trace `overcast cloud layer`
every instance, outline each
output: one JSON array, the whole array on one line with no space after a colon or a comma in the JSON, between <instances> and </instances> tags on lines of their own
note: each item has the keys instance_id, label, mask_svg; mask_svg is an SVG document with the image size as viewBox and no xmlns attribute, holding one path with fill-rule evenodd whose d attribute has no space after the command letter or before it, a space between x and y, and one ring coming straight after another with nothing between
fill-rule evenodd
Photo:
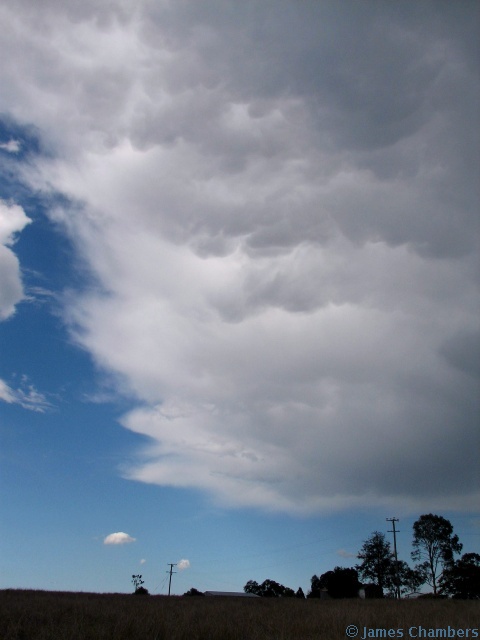
<instances>
[{"instance_id":1,"label":"overcast cloud layer","mask_svg":"<svg viewBox=\"0 0 480 640\"><path fill-rule=\"evenodd\" d=\"M94 289L70 294L65 310L73 335L107 373L117 375L119 389L135 393L139 407L122 418L124 427L152 438L126 475L144 482L205 489L223 504L299 512L375 504L434 509L478 507L478 380L479 376L478 217L479 93L476 2L203 1L71 2L21 0L0 8L2 30L0 109L21 124L37 125L46 154L24 169L24 177L36 190L67 195L72 205L51 209L51 218L63 225L95 279Z\"/></svg>"}]
</instances>

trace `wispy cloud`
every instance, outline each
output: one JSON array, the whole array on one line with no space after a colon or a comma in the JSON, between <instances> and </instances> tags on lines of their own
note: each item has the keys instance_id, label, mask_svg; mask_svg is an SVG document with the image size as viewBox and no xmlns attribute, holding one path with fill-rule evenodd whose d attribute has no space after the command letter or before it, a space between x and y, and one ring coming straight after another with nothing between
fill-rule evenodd
<instances>
[{"instance_id":1,"label":"wispy cloud","mask_svg":"<svg viewBox=\"0 0 480 640\"><path fill-rule=\"evenodd\" d=\"M103 541L105 545L121 545L135 542L137 540L126 533L122 532L115 532L105 537L104 541Z\"/></svg>"},{"instance_id":2,"label":"wispy cloud","mask_svg":"<svg viewBox=\"0 0 480 640\"><path fill-rule=\"evenodd\" d=\"M339 556L343 558L357 558L357 555L353 553L349 552L344 549L340 549L335 553Z\"/></svg>"},{"instance_id":3,"label":"wispy cloud","mask_svg":"<svg viewBox=\"0 0 480 640\"><path fill-rule=\"evenodd\" d=\"M8 403L15 403L16 401L15 393L13 391L1 378L0 380L0 399Z\"/></svg>"},{"instance_id":4,"label":"wispy cloud","mask_svg":"<svg viewBox=\"0 0 480 640\"><path fill-rule=\"evenodd\" d=\"M53 409L52 403L47 400L46 396L38 391L33 384L29 383L27 376L22 376L22 386L15 389L8 385L4 380L0 379L0 399L10 404L17 404L25 409L42 413L47 411Z\"/></svg>"},{"instance_id":5,"label":"wispy cloud","mask_svg":"<svg viewBox=\"0 0 480 640\"><path fill-rule=\"evenodd\" d=\"M26 295L26 301L41 304L45 303L54 299L58 299L58 294L55 292L44 287L39 286L35 286L29 285L26 289L25 293Z\"/></svg>"},{"instance_id":6,"label":"wispy cloud","mask_svg":"<svg viewBox=\"0 0 480 640\"><path fill-rule=\"evenodd\" d=\"M189 568L190 566L190 561L187 559L181 559L177 564L177 568L181 571Z\"/></svg>"}]
</instances>

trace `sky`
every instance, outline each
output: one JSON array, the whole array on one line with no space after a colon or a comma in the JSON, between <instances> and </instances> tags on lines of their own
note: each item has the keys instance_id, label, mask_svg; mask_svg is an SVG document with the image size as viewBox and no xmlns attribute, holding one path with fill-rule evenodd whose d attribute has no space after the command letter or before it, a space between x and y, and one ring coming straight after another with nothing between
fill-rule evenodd
<instances>
[{"instance_id":1,"label":"sky","mask_svg":"<svg viewBox=\"0 0 480 640\"><path fill-rule=\"evenodd\" d=\"M466 551L480 551L480 430L479 163L480 101L478 34L480 7L474 0L444 1L214 0L20 0L0 5L0 587L130 592L132 574L141 574L151 593L166 593L168 563L176 563L172 594L190 589L241 590L247 581L270 579L308 591L311 575L353 564L364 540L376 529L392 539L386 518L397 517L399 557L409 562L413 522L424 512L448 516Z\"/></svg>"}]
</instances>

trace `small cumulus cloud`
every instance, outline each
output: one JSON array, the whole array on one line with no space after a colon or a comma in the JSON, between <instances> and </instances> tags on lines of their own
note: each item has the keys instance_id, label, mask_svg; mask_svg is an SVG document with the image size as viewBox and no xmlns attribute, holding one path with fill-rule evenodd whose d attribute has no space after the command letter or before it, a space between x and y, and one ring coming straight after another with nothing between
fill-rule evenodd
<instances>
[{"instance_id":1,"label":"small cumulus cloud","mask_svg":"<svg viewBox=\"0 0 480 640\"><path fill-rule=\"evenodd\" d=\"M136 539L132 537L128 534L124 532L115 532L105 537L104 542L105 545L121 545L134 542Z\"/></svg>"},{"instance_id":2,"label":"small cumulus cloud","mask_svg":"<svg viewBox=\"0 0 480 640\"><path fill-rule=\"evenodd\" d=\"M344 549L340 549L335 553L339 556L343 558L357 558L357 555L348 551Z\"/></svg>"},{"instance_id":3,"label":"small cumulus cloud","mask_svg":"<svg viewBox=\"0 0 480 640\"><path fill-rule=\"evenodd\" d=\"M178 569L181 571L189 568L190 566L190 561L187 559L181 559L177 564Z\"/></svg>"},{"instance_id":4,"label":"small cumulus cloud","mask_svg":"<svg viewBox=\"0 0 480 640\"><path fill-rule=\"evenodd\" d=\"M21 143L17 140L11 139L8 142L4 143L0 143L0 149L2 149L10 153L18 153L21 147Z\"/></svg>"},{"instance_id":5,"label":"small cumulus cloud","mask_svg":"<svg viewBox=\"0 0 480 640\"><path fill-rule=\"evenodd\" d=\"M146 563L146 559L141 559L140 562L141 566L142 565Z\"/></svg>"}]
</instances>

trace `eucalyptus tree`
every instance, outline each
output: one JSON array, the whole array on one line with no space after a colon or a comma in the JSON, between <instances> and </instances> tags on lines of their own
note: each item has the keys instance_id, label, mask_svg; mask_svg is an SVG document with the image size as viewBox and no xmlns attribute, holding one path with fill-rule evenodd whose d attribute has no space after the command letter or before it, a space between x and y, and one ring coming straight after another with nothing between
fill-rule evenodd
<instances>
[{"instance_id":1,"label":"eucalyptus tree","mask_svg":"<svg viewBox=\"0 0 480 640\"><path fill-rule=\"evenodd\" d=\"M459 540L458 536L453 534L453 527L450 521L440 516L432 514L421 515L413 526L413 550L411 554L413 561L419 561L415 568L422 577L422 581L430 585L433 589L433 593L437 596L439 582L445 570L454 564L454 555L460 553L463 547Z\"/></svg>"},{"instance_id":2,"label":"eucalyptus tree","mask_svg":"<svg viewBox=\"0 0 480 640\"><path fill-rule=\"evenodd\" d=\"M364 541L363 545L357 557L363 562L355 567L362 579L371 581L381 589L389 588L392 574L394 573L395 566L395 559L390 547L390 543L385 539L385 535L375 530L368 539Z\"/></svg>"}]
</instances>

